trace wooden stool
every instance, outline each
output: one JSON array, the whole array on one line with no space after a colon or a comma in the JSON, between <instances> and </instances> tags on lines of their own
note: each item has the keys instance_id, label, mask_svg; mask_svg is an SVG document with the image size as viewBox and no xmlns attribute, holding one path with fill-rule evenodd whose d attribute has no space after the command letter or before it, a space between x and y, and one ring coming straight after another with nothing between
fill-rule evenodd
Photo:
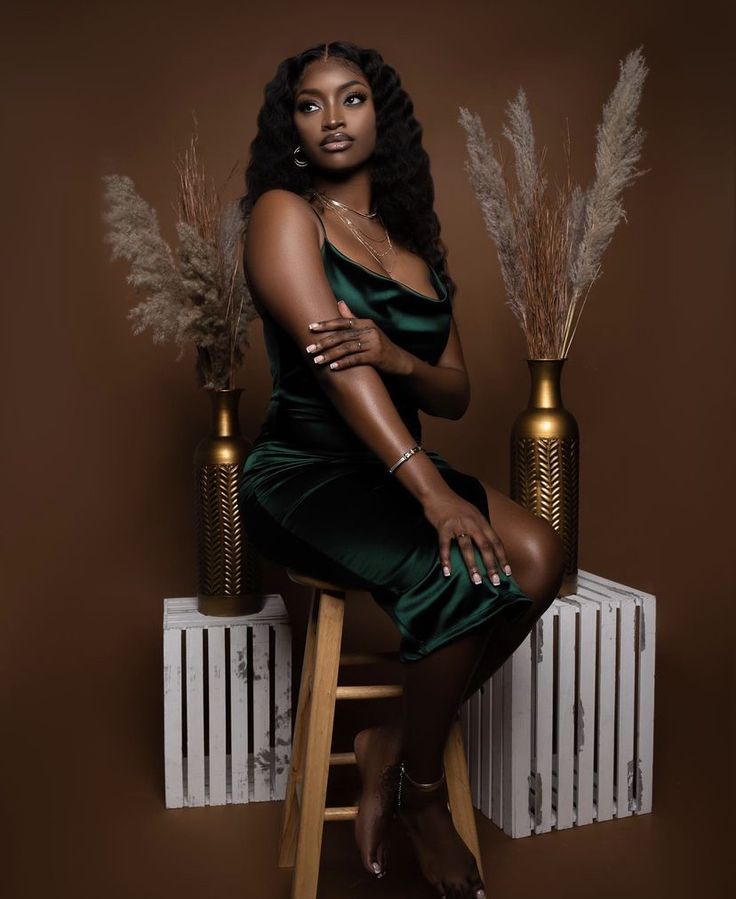
<instances>
[{"instance_id":1,"label":"wooden stool","mask_svg":"<svg viewBox=\"0 0 736 899\"><path fill-rule=\"evenodd\" d=\"M397 658L397 653L341 654L345 594L351 589L301 574L292 569L286 569L291 581L313 588L293 739L291 761L282 820L279 848L279 867L295 867L291 891L291 899L316 899L324 821L355 820L358 807L326 807L326 793L330 765L355 764L355 752L331 753L331 747L336 699L370 699L400 696L403 692L403 686L390 684L347 686L338 686L338 671L341 666L373 663ZM483 873L460 720L456 717L449 733L443 759L453 822L459 834L475 857L482 878Z\"/></svg>"}]
</instances>

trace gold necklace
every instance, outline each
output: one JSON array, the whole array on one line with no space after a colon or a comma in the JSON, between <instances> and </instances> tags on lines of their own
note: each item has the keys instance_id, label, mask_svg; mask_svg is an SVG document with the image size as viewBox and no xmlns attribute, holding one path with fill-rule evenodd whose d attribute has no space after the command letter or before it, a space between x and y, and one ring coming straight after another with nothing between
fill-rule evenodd
<instances>
[{"instance_id":1,"label":"gold necklace","mask_svg":"<svg viewBox=\"0 0 736 899\"><path fill-rule=\"evenodd\" d=\"M327 201L332 204L336 205L349 210L361 216L368 218L375 218L378 212L364 213L359 211L317 190L314 190L315 194L322 199Z\"/></svg>"},{"instance_id":2,"label":"gold necklace","mask_svg":"<svg viewBox=\"0 0 736 899\"><path fill-rule=\"evenodd\" d=\"M330 208L347 224L353 228L358 230L365 237L375 243L385 243L388 239L388 233L379 216L379 220L385 232L384 236L380 238L373 237L365 232L349 219L348 216L341 212L339 207L350 209L346 204L342 204L323 194L318 193L318 195L323 202L323 206ZM373 213L369 216L352 209L360 215L372 217L378 214Z\"/></svg>"},{"instance_id":3,"label":"gold necklace","mask_svg":"<svg viewBox=\"0 0 736 899\"><path fill-rule=\"evenodd\" d=\"M377 238L365 232L352 222L346 214L342 213L339 207L349 209L353 208L340 203L320 192L314 191L322 203L323 207L332 209L353 232L358 231L367 239L377 244L389 242L389 249L382 255L386 255L390 249L390 239L386 228L382 220L379 215L379 221L385 232L383 237ZM359 214L368 217L372 217L378 214L376 212L369 215L353 210Z\"/></svg>"},{"instance_id":4,"label":"gold necklace","mask_svg":"<svg viewBox=\"0 0 736 899\"><path fill-rule=\"evenodd\" d=\"M385 243L388 239L388 233L380 218L379 220L384 228L384 236L380 238L377 238L363 231L356 223L352 222L346 214L343 220L350 223L351 225L365 237L376 244Z\"/></svg>"},{"instance_id":5,"label":"gold necklace","mask_svg":"<svg viewBox=\"0 0 736 899\"><path fill-rule=\"evenodd\" d=\"M334 209L335 212L357 239L368 251L388 275L392 269L386 266L382 260L386 256L394 249L388 231L386 229L386 236L388 243L388 249L383 253L379 253L362 238L357 228L353 227L351 223L343 215L339 210Z\"/></svg>"}]
</instances>

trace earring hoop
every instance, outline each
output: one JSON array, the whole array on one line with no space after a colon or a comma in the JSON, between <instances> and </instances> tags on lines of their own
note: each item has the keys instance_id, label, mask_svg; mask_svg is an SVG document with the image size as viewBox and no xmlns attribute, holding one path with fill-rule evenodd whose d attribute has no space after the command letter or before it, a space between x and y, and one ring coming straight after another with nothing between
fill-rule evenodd
<instances>
[{"instance_id":1,"label":"earring hoop","mask_svg":"<svg viewBox=\"0 0 736 899\"><path fill-rule=\"evenodd\" d=\"M307 160L300 160L296 158L297 154L301 149L300 145L297 145L293 152L294 159L294 163L299 167L305 167L309 164Z\"/></svg>"}]
</instances>

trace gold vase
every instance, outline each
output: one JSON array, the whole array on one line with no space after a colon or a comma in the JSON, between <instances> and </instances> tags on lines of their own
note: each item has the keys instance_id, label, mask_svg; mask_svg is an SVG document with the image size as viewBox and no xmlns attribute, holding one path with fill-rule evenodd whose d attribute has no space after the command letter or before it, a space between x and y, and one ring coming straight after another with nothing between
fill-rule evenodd
<instances>
[{"instance_id":1,"label":"gold vase","mask_svg":"<svg viewBox=\"0 0 736 899\"><path fill-rule=\"evenodd\" d=\"M238 502L238 481L242 466L252 447L251 442L240 433L238 408L242 389L207 389L212 407L212 432L198 443L194 453L195 505L198 559L198 610L206 615L223 616L255 613L261 610L264 601L261 588L261 566L259 556L247 539L243 530Z\"/></svg>"},{"instance_id":2,"label":"gold vase","mask_svg":"<svg viewBox=\"0 0 736 899\"><path fill-rule=\"evenodd\" d=\"M561 375L565 359L526 359L532 377L528 406L517 418L512 427L510 441L510 497L521 505L552 524L562 539L566 557L564 578L558 596L574 594L577 589L578 505L579 491L579 430L575 418L563 405L561 395Z\"/></svg>"}]
</instances>

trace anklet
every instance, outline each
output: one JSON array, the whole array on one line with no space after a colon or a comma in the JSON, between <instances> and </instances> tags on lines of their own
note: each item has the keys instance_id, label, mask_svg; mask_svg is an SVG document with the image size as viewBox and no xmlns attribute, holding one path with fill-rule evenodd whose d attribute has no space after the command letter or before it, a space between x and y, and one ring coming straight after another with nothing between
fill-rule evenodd
<instances>
[{"instance_id":1,"label":"anklet","mask_svg":"<svg viewBox=\"0 0 736 899\"><path fill-rule=\"evenodd\" d=\"M427 792L431 792L438 789L445 780L445 774L444 769L441 777L436 781L428 783L421 783L416 781L407 774L405 761L402 761L399 769L399 780L397 796L397 807L401 808L401 798L403 781L405 777L416 789Z\"/></svg>"}]
</instances>

